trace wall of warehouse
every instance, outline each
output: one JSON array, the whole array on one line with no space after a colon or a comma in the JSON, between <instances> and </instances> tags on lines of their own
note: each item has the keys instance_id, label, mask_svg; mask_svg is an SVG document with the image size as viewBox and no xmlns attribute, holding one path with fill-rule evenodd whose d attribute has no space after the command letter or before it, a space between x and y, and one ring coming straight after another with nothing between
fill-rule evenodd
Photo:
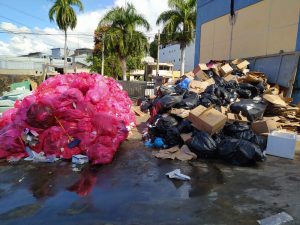
<instances>
[{"instance_id":1,"label":"wall of warehouse","mask_svg":"<svg viewBox=\"0 0 300 225\"><path fill-rule=\"evenodd\" d=\"M230 14L230 0L212 0L208 1L202 0L198 0L197 31L195 57L195 64L202 62L206 62L212 59L230 59L275 54L282 50L287 52L296 50L298 29L299 25L299 18L300 0L270 0L254 1L244 0L246 1L235 0L235 6L236 18L235 23L231 27ZM220 12L219 7L224 7ZM207 9L213 11L208 13ZM217 10L216 6L219 6Z\"/></svg>"},{"instance_id":2,"label":"wall of warehouse","mask_svg":"<svg viewBox=\"0 0 300 225\"><path fill-rule=\"evenodd\" d=\"M179 71L181 66L181 54L180 45L178 44L174 44L172 45L162 46L160 49L160 62L167 63L172 63L174 66L174 70ZM194 64L195 44L195 43L194 42L192 43L186 47L185 54L186 52L185 61L185 72L188 72L194 69Z\"/></svg>"}]
</instances>

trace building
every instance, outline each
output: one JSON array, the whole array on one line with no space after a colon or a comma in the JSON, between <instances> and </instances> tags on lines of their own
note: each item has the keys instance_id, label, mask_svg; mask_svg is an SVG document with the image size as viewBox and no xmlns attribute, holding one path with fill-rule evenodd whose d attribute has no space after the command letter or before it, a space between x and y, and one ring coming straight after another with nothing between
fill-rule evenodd
<instances>
[{"instance_id":1,"label":"building","mask_svg":"<svg viewBox=\"0 0 300 225\"><path fill-rule=\"evenodd\" d=\"M169 45L163 46L163 44L160 48L160 54L159 52L160 58L160 62L167 63L172 63L174 66L174 70L180 71L181 67L181 54L180 45L178 44L171 44ZM185 72L189 72L189 71L193 70L194 66L195 45L195 44L196 43L191 43L190 45L186 47L185 62Z\"/></svg>"},{"instance_id":2,"label":"building","mask_svg":"<svg viewBox=\"0 0 300 225\"><path fill-rule=\"evenodd\" d=\"M300 27L299 18L300 0L234 0L197 0L197 18L195 48L195 55L194 66L201 62L207 62L212 59L223 59L248 58L251 63L250 69L263 71L268 77L268 80L272 83L276 83L291 90L293 88L290 84L294 84L294 97L300 101L300 75L299 57L298 53L300 50ZM298 72L294 69L298 67Z\"/></svg>"}]
</instances>

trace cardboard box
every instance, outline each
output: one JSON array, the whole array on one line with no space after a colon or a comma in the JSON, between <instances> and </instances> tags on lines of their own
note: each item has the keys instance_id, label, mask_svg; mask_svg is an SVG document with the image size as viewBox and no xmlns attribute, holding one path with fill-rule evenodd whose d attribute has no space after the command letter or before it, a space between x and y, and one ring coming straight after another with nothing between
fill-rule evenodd
<instances>
[{"instance_id":1,"label":"cardboard box","mask_svg":"<svg viewBox=\"0 0 300 225\"><path fill-rule=\"evenodd\" d=\"M247 68L247 67L250 63L246 60L244 60L238 64L237 63L237 67L241 70Z\"/></svg>"},{"instance_id":2,"label":"cardboard box","mask_svg":"<svg viewBox=\"0 0 300 225\"><path fill-rule=\"evenodd\" d=\"M278 129L278 125L276 121L274 120L266 120L262 121L252 122L251 127L254 132L258 134L265 134L272 133L274 131Z\"/></svg>"},{"instance_id":3,"label":"cardboard box","mask_svg":"<svg viewBox=\"0 0 300 225\"><path fill-rule=\"evenodd\" d=\"M283 132L277 131L275 131L268 135L268 139L266 153L270 155L281 157L289 159L294 159L296 146L297 139L297 135L292 133Z\"/></svg>"},{"instance_id":4,"label":"cardboard box","mask_svg":"<svg viewBox=\"0 0 300 225\"><path fill-rule=\"evenodd\" d=\"M243 71L243 74L247 75L246 74L250 72L250 70L248 69L243 69L242 73Z\"/></svg>"},{"instance_id":5,"label":"cardboard box","mask_svg":"<svg viewBox=\"0 0 300 225\"><path fill-rule=\"evenodd\" d=\"M194 68L193 73L196 74L199 70L203 70L201 71L205 70L203 71L208 70L209 70L209 69L206 64L202 63L203 64L199 64Z\"/></svg>"},{"instance_id":6,"label":"cardboard box","mask_svg":"<svg viewBox=\"0 0 300 225\"><path fill-rule=\"evenodd\" d=\"M228 64L226 64L222 66L219 71L220 71L221 75L225 76L233 72L233 71L232 67Z\"/></svg>"},{"instance_id":7,"label":"cardboard box","mask_svg":"<svg viewBox=\"0 0 300 225\"><path fill-rule=\"evenodd\" d=\"M212 107L208 108L205 107L200 105L191 111L188 117L188 120L192 122L194 127L198 129L206 132L210 134L213 134L217 132L223 128L227 120L227 116L218 111L213 108Z\"/></svg>"}]
</instances>

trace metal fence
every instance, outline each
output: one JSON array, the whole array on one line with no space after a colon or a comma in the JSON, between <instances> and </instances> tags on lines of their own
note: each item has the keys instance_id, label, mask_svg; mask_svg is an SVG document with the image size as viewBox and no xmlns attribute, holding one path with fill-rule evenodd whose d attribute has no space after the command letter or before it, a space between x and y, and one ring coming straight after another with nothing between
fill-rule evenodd
<instances>
[{"instance_id":1,"label":"metal fence","mask_svg":"<svg viewBox=\"0 0 300 225\"><path fill-rule=\"evenodd\" d=\"M146 96L154 95L154 84L153 82L139 81L118 81L123 87L124 90L128 92L129 97L134 98L136 98Z\"/></svg>"}]
</instances>

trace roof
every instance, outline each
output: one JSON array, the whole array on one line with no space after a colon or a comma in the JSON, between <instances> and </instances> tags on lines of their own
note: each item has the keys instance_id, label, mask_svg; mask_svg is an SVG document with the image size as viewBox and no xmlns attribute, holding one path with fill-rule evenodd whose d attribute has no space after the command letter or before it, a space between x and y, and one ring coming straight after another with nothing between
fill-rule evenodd
<instances>
[{"instance_id":1,"label":"roof","mask_svg":"<svg viewBox=\"0 0 300 225\"><path fill-rule=\"evenodd\" d=\"M170 63L159 63L160 66L167 66L174 67L174 64ZM155 62L148 62L150 63L146 63L151 66L157 65L157 63Z\"/></svg>"}]
</instances>

